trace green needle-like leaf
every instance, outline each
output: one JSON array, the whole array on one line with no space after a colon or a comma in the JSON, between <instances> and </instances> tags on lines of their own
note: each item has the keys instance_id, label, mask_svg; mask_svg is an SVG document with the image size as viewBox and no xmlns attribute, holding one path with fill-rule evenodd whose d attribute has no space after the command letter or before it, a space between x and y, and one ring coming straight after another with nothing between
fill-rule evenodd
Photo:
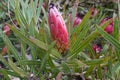
<instances>
[{"instance_id":1,"label":"green needle-like leaf","mask_svg":"<svg viewBox=\"0 0 120 80\"><path fill-rule=\"evenodd\" d=\"M98 27L97 28L98 30L101 35L108 41L113 45L115 45L113 46L119 50L120 48L120 43L113 37L104 31L102 28Z\"/></svg>"},{"instance_id":2,"label":"green needle-like leaf","mask_svg":"<svg viewBox=\"0 0 120 80\"><path fill-rule=\"evenodd\" d=\"M24 78L25 76L27 79L28 75L29 74L27 74L21 69L19 69L8 57L8 61L10 66L13 70L14 71L20 75L20 76Z\"/></svg>"}]
</instances>

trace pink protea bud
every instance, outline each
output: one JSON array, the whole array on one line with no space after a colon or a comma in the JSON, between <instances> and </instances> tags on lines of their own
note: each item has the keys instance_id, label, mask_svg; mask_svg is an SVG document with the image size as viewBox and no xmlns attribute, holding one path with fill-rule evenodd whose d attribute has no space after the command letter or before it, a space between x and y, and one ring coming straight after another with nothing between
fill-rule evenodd
<instances>
[{"instance_id":1,"label":"pink protea bud","mask_svg":"<svg viewBox=\"0 0 120 80\"><path fill-rule=\"evenodd\" d=\"M3 55L7 53L7 47L5 45L2 49L2 53Z\"/></svg>"},{"instance_id":2,"label":"pink protea bud","mask_svg":"<svg viewBox=\"0 0 120 80\"><path fill-rule=\"evenodd\" d=\"M3 27L3 31L8 37L10 34L10 29L8 25L6 25Z\"/></svg>"},{"instance_id":3,"label":"pink protea bud","mask_svg":"<svg viewBox=\"0 0 120 80\"><path fill-rule=\"evenodd\" d=\"M102 51L102 46L99 44L94 44L93 47L94 52L97 53L98 53Z\"/></svg>"},{"instance_id":4,"label":"pink protea bud","mask_svg":"<svg viewBox=\"0 0 120 80\"><path fill-rule=\"evenodd\" d=\"M105 30L108 34L112 34L114 29L114 22L112 21L109 25L105 27L104 32ZM104 24L106 21L110 19L111 18L106 18L102 20L100 25Z\"/></svg>"},{"instance_id":5,"label":"pink protea bud","mask_svg":"<svg viewBox=\"0 0 120 80\"><path fill-rule=\"evenodd\" d=\"M55 8L54 4L51 3L49 7L48 20L49 23L51 36L54 41L56 41L56 46L55 46L58 50L60 53L65 53L69 48L69 39L67 29L64 21L62 16L61 15L58 11L56 7Z\"/></svg>"},{"instance_id":6,"label":"pink protea bud","mask_svg":"<svg viewBox=\"0 0 120 80\"><path fill-rule=\"evenodd\" d=\"M96 8L92 8L92 12L90 18L92 18L96 15L98 14L98 10Z\"/></svg>"},{"instance_id":7,"label":"pink protea bud","mask_svg":"<svg viewBox=\"0 0 120 80\"><path fill-rule=\"evenodd\" d=\"M75 27L80 24L82 20L81 20L80 16L76 16L74 20L73 28L74 27Z\"/></svg>"},{"instance_id":8,"label":"pink protea bud","mask_svg":"<svg viewBox=\"0 0 120 80\"><path fill-rule=\"evenodd\" d=\"M77 13L75 18L74 21L73 27L75 27L81 23L82 19L81 20L80 15L81 14ZM72 22L73 18L72 20L72 12L70 12L69 15L70 22Z\"/></svg>"}]
</instances>

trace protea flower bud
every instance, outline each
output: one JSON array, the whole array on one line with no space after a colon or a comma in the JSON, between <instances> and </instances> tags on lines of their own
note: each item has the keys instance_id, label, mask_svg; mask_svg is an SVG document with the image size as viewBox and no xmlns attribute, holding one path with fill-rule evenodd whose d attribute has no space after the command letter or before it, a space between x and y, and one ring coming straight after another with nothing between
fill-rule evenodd
<instances>
[{"instance_id":1,"label":"protea flower bud","mask_svg":"<svg viewBox=\"0 0 120 80\"><path fill-rule=\"evenodd\" d=\"M98 10L96 8L92 8L92 12L90 18L92 18L96 15L98 14Z\"/></svg>"},{"instance_id":2,"label":"protea flower bud","mask_svg":"<svg viewBox=\"0 0 120 80\"><path fill-rule=\"evenodd\" d=\"M105 27L104 32L105 30L108 34L112 34L112 33L114 29L114 22L112 21L109 25ZM110 19L111 18L106 18L102 20L100 25L104 24L106 21Z\"/></svg>"},{"instance_id":3,"label":"protea flower bud","mask_svg":"<svg viewBox=\"0 0 120 80\"><path fill-rule=\"evenodd\" d=\"M5 45L2 49L2 53L3 55L6 54L7 50L7 47Z\"/></svg>"},{"instance_id":4,"label":"protea flower bud","mask_svg":"<svg viewBox=\"0 0 120 80\"><path fill-rule=\"evenodd\" d=\"M81 23L81 21L82 21L80 17L76 16L74 20L73 28L74 27L75 27Z\"/></svg>"},{"instance_id":5,"label":"protea flower bud","mask_svg":"<svg viewBox=\"0 0 120 80\"><path fill-rule=\"evenodd\" d=\"M77 13L75 18L74 21L73 27L75 27L81 23L82 19L81 20L80 15L81 14ZM72 13L69 13L70 21L71 23L72 21Z\"/></svg>"},{"instance_id":6,"label":"protea flower bud","mask_svg":"<svg viewBox=\"0 0 120 80\"><path fill-rule=\"evenodd\" d=\"M99 44L94 44L93 47L94 52L97 53L98 53L102 51L102 46Z\"/></svg>"},{"instance_id":7,"label":"protea flower bud","mask_svg":"<svg viewBox=\"0 0 120 80\"><path fill-rule=\"evenodd\" d=\"M54 4L51 3L49 7L48 19L50 30L51 36L54 41L56 41L56 47L61 54L66 52L69 48L69 39L68 34L65 23L62 16L61 17L60 11L59 13L57 9L54 5Z\"/></svg>"},{"instance_id":8,"label":"protea flower bud","mask_svg":"<svg viewBox=\"0 0 120 80\"><path fill-rule=\"evenodd\" d=\"M10 29L8 25L6 25L3 27L3 31L8 37L10 34Z\"/></svg>"}]
</instances>

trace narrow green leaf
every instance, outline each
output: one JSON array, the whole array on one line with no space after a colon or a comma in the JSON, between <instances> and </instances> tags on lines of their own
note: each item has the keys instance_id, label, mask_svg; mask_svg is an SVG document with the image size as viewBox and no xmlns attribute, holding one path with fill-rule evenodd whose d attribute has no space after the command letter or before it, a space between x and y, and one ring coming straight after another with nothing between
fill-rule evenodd
<instances>
[{"instance_id":1,"label":"narrow green leaf","mask_svg":"<svg viewBox=\"0 0 120 80\"><path fill-rule=\"evenodd\" d=\"M82 52L80 52L80 56L86 60L91 60L91 59L86 53Z\"/></svg>"},{"instance_id":2,"label":"narrow green leaf","mask_svg":"<svg viewBox=\"0 0 120 80\"><path fill-rule=\"evenodd\" d=\"M84 17L82 21L74 31L72 34L75 34L78 35L83 27L87 22L88 21L92 11L92 9L90 9L90 10ZM74 36L75 35L73 35L73 36Z\"/></svg>"},{"instance_id":3,"label":"narrow green leaf","mask_svg":"<svg viewBox=\"0 0 120 80\"><path fill-rule=\"evenodd\" d=\"M39 40L34 38L35 37L31 37L30 39L25 36L19 31L14 27L8 24L10 28L15 34L16 35L23 41L29 45L32 46L36 46L46 51L48 50L48 45L43 42ZM57 58L60 58L60 55L56 50L52 49L51 54Z\"/></svg>"},{"instance_id":4,"label":"narrow green leaf","mask_svg":"<svg viewBox=\"0 0 120 80\"><path fill-rule=\"evenodd\" d=\"M0 30L0 34L4 41L7 46L7 47L9 50L10 51L14 54L15 59L18 60L20 59L19 54L19 53L15 48L11 42L8 38L2 31L3 30Z\"/></svg>"},{"instance_id":5,"label":"narrow green leaf","mask_svg":"<svg viewBox=\"0 0 120 80\"><path fill-rule=\"evenodd\" d=\"M15 77L20 77L20 75L12 71L4 69L5 73L6 71L7 73L8 74ZM0 72L2 72L2 69L0 69ZM10 80L9 78L8 80Z\"/></svg>"},{"instance_id":6,"label":"narrow green leaf","mask_svg":"<svg viewBox=\"0 0 120 80\"><path fill-rule=\"evenodd\" d=\"M23 41L26 43L34 46L35 45L45 50L47 50L47 48L44 43L32 37L30 38L32 39L30 39L25 36L20 32L16 29L10 25L9 26L10 28L15 34L16 35Z\"/></svg>"},{"instance_id":7,"label":"narrow green leaf","mask_svg":"<svg viewBox=\"0 0 120 80\"><path fill-rule=\"evenodd\" d=\"M99 79L102 79L103 74L102 76L102 70L100 65L99 64L97 71L97 75Z\"/></svg>"},{"instance_id":8,"label":"narrow green leaf","mask_svg":"<svg viewBox=\"0 0 120 80\"><path fill-rule=\"evenodd\" d=\"M119 27L118 20L116 18L114 21L114 28L113 35L115 39L119 40Z\"/></svg>"},{"instance_id":9,"label":"narrow green leaf","mask_svg":"<svg viewBox=\"0 0 120 80\"><path fill-rule=\"evenodd\" d=\"M103 46L102 52L104 55L108 55L106 53L108 52L109 46L107 44Z\"/></svg>"},{"instance_id":10,"label":"narrow green leaf","mask_svg":"<svg viewBox=\"0 0 120 80\"><path fill-rule=\"evenodd\" d=\"M0 71L4 76L6 80L10 80L10 79L7 72L6 73L5 69L1 69Z\"/></svg>"},{"instance_id":11,"label":"narrow green leaf","mask_svg":"<svg viewBox=\"0 0 120 80\"><path fill-rule=\"evenodd\" d=\"M113 45L115 46L115 49L116 47L119 51L120 47L120 44L117 40L107 33L102 29L99 27L97 27L98 30L101 35L108 41Z\"/></svg>"},{"instance_id":12,"label":"narrow green leaf","mask_svg":"<svg viewBox=\"0 0 120 80\"><path fill-rule=\"evenodd\" d=\"M29 60L30 61L26 60L21 60L16 63L19 65L41 65L41 61Z\"/></svg>"},{"instance_id":13,"label":"narrow green leaf","mask_svg":"<svg viewBox=\"0 0 120 80\"><path fill-rule=\"evenodd\" d=\"M8 63L0 53L0 60L3 64L4 62L4 65L9 67L10 69L10 67Z\"/></svg>"},{"instance_id":14,"label":"narrow green leaf","mask_svg":"<svg viewBox=\"0 0 120 80\"><path fill-rule=\"evenodd\" d=\"M49 58L49 54L47 53L44 57L41 63L40 67L40 71L38 72L40 72L46 68L45 66L47 62L47 61Z\"/></svg>"},{"instance_id":15,"label":"narrow green leaf","mask_svg":"<svg viewBox=\"0 0 120 80\"><path fill-rule=\"evenodd\" d=\"M26 50L25 50L26 48L26 44L23 42L21 42L21 58L22 60L26 60Z\"/></svg>"},{"instance_id":16,"label":"narrow green leaf","mask_svg":"<svg viewBox=\"0 0 120 80\"><path fill-rule=\"evenodd\" d=\"M74 42L75 43L71 43L71 50L75 50L76 48L77 46L78 48L78 45L82 40L85 36L87 32L88 31L90 26L87 26L91 24L87 23L84 27L82 31L78 32L80 33L76 38Z\"/></svg>"},{"instance_id":17,"label":"narrow green leaf","mask_svg":"<svg viewBox=\"0 0 120 80\"><path fill-rule=\"evenodd\" d=\"M39 18L42 6L43 0L39 0L38 9L37 7L36 14L36 20L39 20L37 19ZM36 21L36 22L37 22L38 21Z\"/></svg>"},{"instance_id":18,"label":"narrow green leaf","mask_svg":"<svg viewBox=\"0 0 120 80\"><path fill-rule=\"evenodd\" d=\"M112 61L111 58L108 62L108 75L112 76Z\"/></svg>"},{"instance_id":19,"label":"narrow green leaf","mask_svg":"<svg viewBox=\"0 0 120 80\"><path fill-rule=\"evenodd\" d=\"M119 67L120 69L120 62L116 63L112 68L112 73L115 73L115 70L116 72Z\"/></svg>"},{"instance_id":20,"label":"narrow green leaf","mask_svg":"<svg viewBox=\"0 0 120 80\"><path fill-rule=\"evenodd\" d=\"M70 74L71 72L69 66L64 62L63 61L61 65L64 72Z\"/></svg>"},{"instance_id":21,"label":"narrow green leaf","mask_svg":"<svg viewBox=\"0 0 120 80\"><path fill-rule=\"evenodd\" d=\"M50 59L50 55L49 55L49 52L51 52L51 49L54 47L55 44L55 42L51 43L51 45L48 46L48 50L44 57L43 60L41 61L40 71L42 71L44 69L48 59ZM51 61L52 62L52 61ZM53 63L52 64L53 64ZM51 64L50 64L51 65Z\"/></svg>"},{"instance_id":22,"label":"narrow green leaf","mask_svg":"<svg viewBox=\"0 0 120 80\"><path fill-rule=\"evenodd\" d=\"M119 77L120 73L120 62L119 62L113 67L112 74L113 74L112 77L113 80L119 80L120 76Z\"/></svg>"},{"instance_id":23,"label":"narrow green leaf","mask_svg":"<svg viewBox=\"0 0 120 80\"><path fill-rule=\"evenodd\" d=\"M117 19L114 19L114 26L113 37L117 40L119 41L119 24ZM115 49L117 57L118 57L118 58L120 62L120 53L119 55L120 51L120 50L116 49Z\"/></svg>"},{"instance_id":24,"label":"narrow green leaf","mask_svg":"<svg viewBox=\"0 0 120 80\"><path fill-rule=\"evenodd\" d=\"M91 45L92 44L88 44L87 48L90 54L90 57L93 59L95 59L95 53ZM84 52L84 54L85 54L85 53Z\"/></svg>"},{"instance_id":25,"label":"narrow green leaf","mask_svg":"<svg viewBox=\"0 0 120 80\"><path fill-rule=\"evenodd\" d=\"M73 51L70 52L73 53L73 54L69 56L69 60L70 59L74 57L88 45L86 44L90 44L88 43L93 40L95 37L96 39L96 35L97 37L99 33L96 31L98 30L95 31L89 35L86 39L78 44L79 46Z\"/></svg>"},{"instance_id":26,"label":"narrow green leaf","mask_svg":"<svg viewBox=\"0 0 120 80\"><path fill-rule=\"evenodd\" d=\"M19 7L19 5L20 5L18 0L16 0L15 3L15 11L14 9L16 19L17 19L19 25L21 25L25 28L24 24L28 24L26 22L26 20L21 11Z\"/></svg>"},{"instance_id":27,"label":"narrow green leaf","mask_svg":"<svg viewBox=\"0 0 120 80\"><path fill-rule=\"evenodd\" d=\"M96 59L92 60L84 61L85 64L90 65L97 65L102 64L108 62L109 59L110 61L110 57L106 57L101 59Z\"/></svg>"},{"instance_id":28,"label":"narrow green leaf","mask_svg":"<svg viewBox=\"0 0 120 80\"><path fill-rule=\"evenodd\" d=\"M75 67L79 68L87 66L85 63L82 63L84 62L77 59L72 59L74 60L68 60L68 62L67 63L70 68L73 67L74 67L77 68Z\"/></svg>"},{"instance_id":29,"label":"narrow green leaf","mask_svg":"<svg viewBox=\"0 0 120 80\"><path fill-rule=\"evenodd\" d=\"M95 65L91 65L87 70L85 74L86 78L87 77L93 72L91 71L95 71L94 70Z\"/></svg>"},{"instance_id":30,"label":"narrow green leaf","mask_svg":"<svg viewBox=\"0 0 120 80\"><path fill-rule=\"evenodd\" d=\"M76 54L80 54L78 53L83 50L91 41L99 35L99 34L98 30L93 31L90 35L89 35L82 41L79 43L77 44L80 46L76 47L76 49L71 51L72 54L73 52L73 54L69 56L69 60L70 59L74 57L78 55ZM104 24L100 27L105 28L111 21L112 23L112 19L109 20Z\"/></svg>"},{"instance_id":31,"label":"narrow green leaf","mask_svg":"<svg viewBox=\"0 0 120 80\"><path fill-rule=\"evenodd\" d=\"M51 57L49 55L48 63L51 68L56 68L53 62Z\"/></svg>"},{"instance_id":32,"label":"narrow green leaf","mask_svg":"<svg viewBox=\"0 0 120 80\"><path fill-rule=\"evenodd\" d=\"M25 73L22 69L18 68L8 57L8 62L10 66L13 70L14 71L20 75L20 76L24 78L25 76L27 78L28 77L27 73Z\"/></svg>"},{"instance_id":33,"label":"narrow green leaf","mask_svg":"<svg viewBox=\"0 0 120 80\"><path fill-rule=\"evenodd\" d=\"M82 21L74 30L71 35L71 37L70 41L72 45L74 42L74 38L77 37L79 36L77 35L79 35L81 30L84 28L85 24L87 24L87 22L89 19L90 15L92 11L91 9L85 16Z\"/></svg>"}]
</instances>

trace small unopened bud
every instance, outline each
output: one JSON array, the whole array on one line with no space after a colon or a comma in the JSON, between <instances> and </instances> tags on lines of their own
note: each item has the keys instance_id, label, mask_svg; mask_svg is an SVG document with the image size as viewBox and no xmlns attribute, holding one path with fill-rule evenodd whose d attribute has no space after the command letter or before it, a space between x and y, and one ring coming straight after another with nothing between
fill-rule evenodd
<instances>
[{"instance_id":1,"label":"small unopened bud","mask_svg":"<svg viewBox=\"0 0 120 80\"><path fill-rule=\"evenodd\" d=\"M2 55L6 54L7 52L7 47L5 45L2 49Z\"/></svg>"},{"instance_id":2,"label":"small unopened bud","mask_svg":"<svg viewBox=\"0 0 120 80\"><path fill-rule=\"evenodd\" d=\"M10 29L8 25L6 25L3 27L3 31L8 37L10 34Z\"/></svg>"},{"instance_id":3,"label":"small unopened bud","mask_svg":"<svg viewBox=\"0 0 120 80\"><path fill-rule=\"evenodd\" d=\"M92 18L98 14L98 10L96 8L92 8L92 12L90 18Z\"/></svg>"},{"instance_id":4,"label":"small unopened bud","mask_svg":"<svg viewBox=\"0 0 120 80\"><path fill-rule=\"evenodd\" d=\"M77 13L75 18L74 19L73 27L75 27L80 24L82 20L79 13ZM69 15L70 19L69 17L71 24L73 19L72 17L72 13L70 11Z\"/></svg>"},{"instance_id":5,"label":"small unopened bud","mask_svg":"<svg viewBox=\"0 0 120 80\"><path fill-rule=\"evenodd\" d=\"M100 53L102 50L102 46L99 44L94 44L93 47L94 52L96 53Z\"/></svg>"},{"instance_id":6,"label":"small unopened bud","mask_svg":"<svg viewBox=\"0 0 120 80\"><path fill-rule=\"evenodd\" d=\"M80 24L82 20L81 19L79 16L76 16L74 20L73 28L74 27L75 27Z\"/></svg>"},{"instance_id":7,"label":"small unopened bud","mask_svg":"<svg viewBox=\"0 0 120 80\"><path fill-rule=\"evenodd\" d=\"M112 34L114 29L114 22L112 21L111 23L104 28L104 31L108 33L108 34ZM111 18L106 18L102 20L100 25L104 24L104 23L110 19Z\"/></svg>"}]
</instances>

